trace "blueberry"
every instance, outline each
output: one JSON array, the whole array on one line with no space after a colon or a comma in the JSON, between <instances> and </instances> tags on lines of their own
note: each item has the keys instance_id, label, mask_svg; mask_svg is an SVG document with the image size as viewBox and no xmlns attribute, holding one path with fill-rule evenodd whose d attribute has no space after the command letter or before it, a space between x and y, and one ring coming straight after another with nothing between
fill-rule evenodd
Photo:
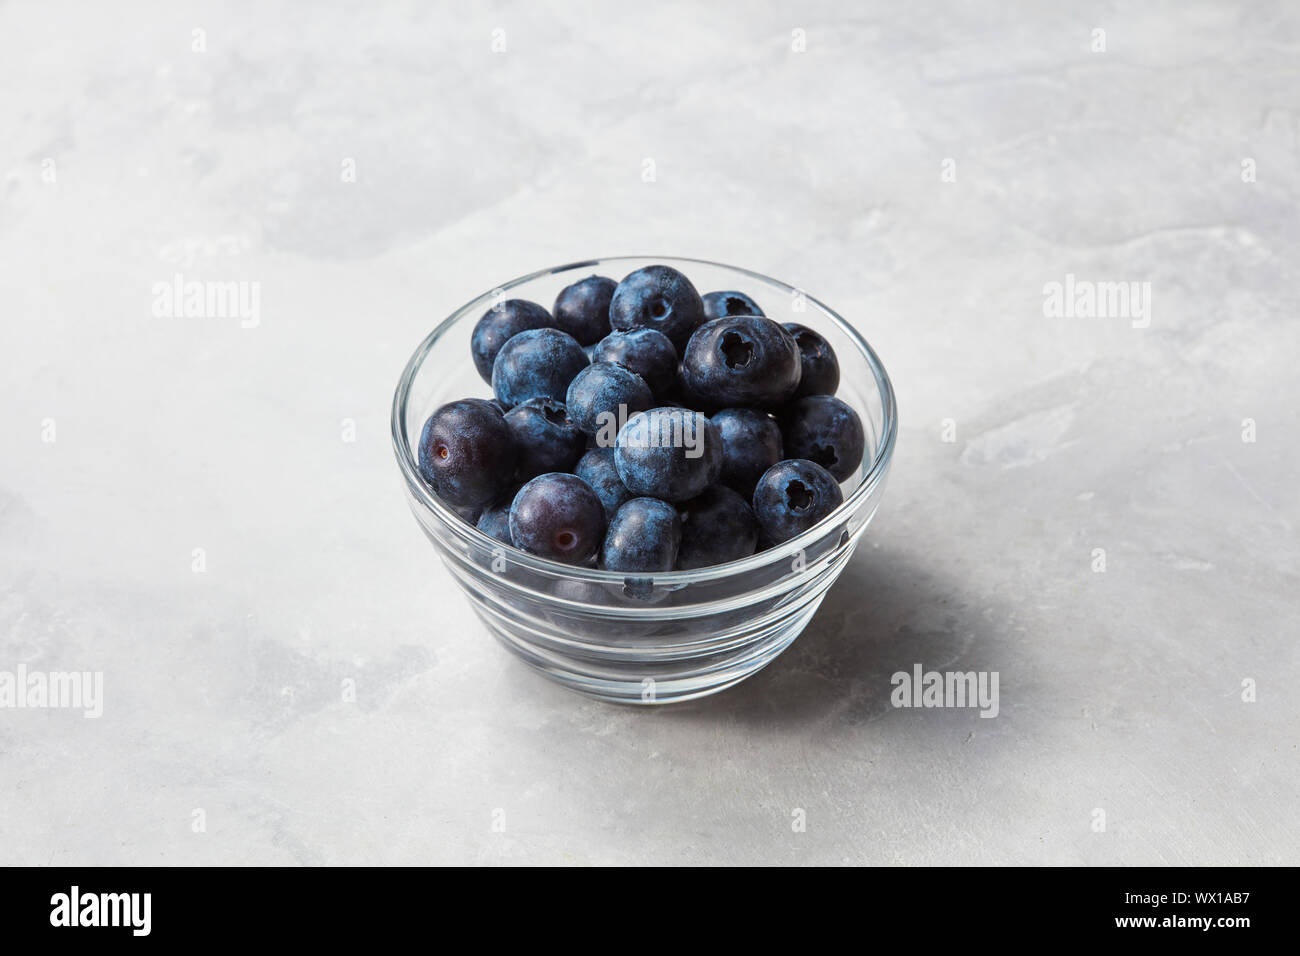
<instances>
[{"instance_id":1,"label":"blueberry","mask_svg":"<svg viewBox=\"0 0 1300 956\"><path fill-rule=\"evenodd\" d=\"M738 560L753 554L757 545L759 527L751 507L741 495L727 487L719 485L709 488L700 495L681 505L682 535L677 567L682 570L690 570Z\"/></svg>"},{"instance_id":2,"label":"blueberry","mask_svg":"<svg viewBox=\"0 0 1300 956\"><path fill-rule=\"evenodd\" d=\"M622 504L633 496L622 482L615 463L615 449L611 447L597 447L586 452L574 468L574 474L588 483L602 501L608 518L612 518Z\"/></svg>"},{"instance_id":3,"label":"blueberry","mask_svg":"<svg viewBox=\"0 0 1300 956\"><path fill-rule=\"evenodd\" d=\"M672 570L676 561L682 534L682 526L676 508L662 500L639 496L624 503L610 522L602 547L602 564L607 570L630 572L659 572Z\"/></svg>"},{"instance_id":4,"label":"blueberry","mask_svg":"<svg viewBox=\"0 0 1300 956\"><path fill-rule=\"evenodd\" d=\"M827 469L837 481L846 481L861 464L865 448L864 430L858 414L844 402L830 395L814 395L799 399L781 413L781 429L785 456L813 461Z\"/></svg>"},{"instance_id":5,"label":"blueberry","mask_svg":"<svg viewBox=\"0 0 1300 956\"><path fill-rule=\"evenodd\" d=\"M477 528L485 534L508 545L513 543L511 537L509 527L509 518L514 492L503 495L483 510L477 521Z\"/></svg>"},{"instance_id":6,"label":"blueberry","mask_svg":"<svg viewBox=\"0 0 1300 956\"><path fill-rule=\"evenodd\" d=\"M685 372L684 363L679 363L676 380L673 387L665 393L664 398L672 400L663 404L673 404L710 414L720 410L721 406L698 393L692 387Z\"/></svg>"},{"instance_id":7,"label":"blueberry","mask_svg":"<svg viewBox=\"0 0 1300 956\"><path fill-rule=\"evenodd\" d=\"M499 409L490 402L480 399L465 399L443 405L432 414L423 427L417 453L419 471L440 498L454 506L472 506L484 504L494 498L512 482L517 458L517 450L510 431Z\"/></svg>"},{"instance_id":8,"label":"blueberry","mask_svg":"<svg viewBox=\"0 0 1300 956\"><path fill-rule=\"evenodd\" d=\"M568 415L564 404L549 398L535 398L518 405L505 415L505 422L510 429L518 451L516 475L521 482L543 473L571 470L587 447L585 437Z\"/></svg>"},{"instance_id":9,"label":"blueberry","mask_svg":"<svg viewBox=\"0 0 1300 956\"><path fill-rule=\"evenodd\" d=\"M760 316L735 316L711 320L700 327L692 336L684 354L682 368L684 384L688 390L716 407L776 407L788 400L798 387L801 370L799 349L792 335L773 320Z\"/></svg>"},{"instance_id":10,"label":"blueberry","mask_svg":"<svg viewBox=\"0 0 1300 956\"><path fill-rule=\"evenodd\" d=\"M492 372L492 384L497 400L511 408L532 398L547 397L563 402L570 381L589 363L580 344L568 334L551 327L520 332L509 340L496 356Z\"/></svg>"},{"instance_id":11,"label":"blueberry","mask_svg":"<svg viewBox=\"0 0 1300 956\"><path fill-rule=\"evenodd\" d=\"M566 403L570 416L581 431L595 437L601 447L609 447L613 445L620 427L632 414L646 410L654 404L654 397L650 388L640 376L620 365L608 362L601 362L585 367L574 377L567 390Z\"/></svg>"},{"instance_id":12,"label":"blueberry","mask_svg":"<svg viewBox=\"0 0 1300 956\"><path fill-rule=\"evenodd\" d=\"M767 469L784 458L780 426L769 414L758 410L745 408L730 408L718 412L711 417L721 436L723 451L721 481L749 499L758 480Z\"/></svg>"},{"instance_id":13,"label":"blueberry","mask_svg":"<svg viewBox=\"0 0 1300 956\"><path fill-rule=\"evenodd\" d=\"M568 286L558 294L553 311L556 326L574 337L580 344L587 346L597 342L610 332L609 312L610 302L617 284L613 279L593 275Z\"/></svg>"},{"instance_id":14,"label":"blueberry","mask_svg":"<svg viewBox=\"0 0 1300 956\"><path fill-rule=\"evenodd\" d=\"M614 461L622 481L633 494L675 502L693 498L719 479L722 462L722 443L717 429L704 414L681 408L658 407L631 417L618 434Z\"/></svg>"},{"instance_id":15,"label":"blueberry","mask_svg":"<svg viewBox=\"0 0 1300 956\"><path fill-rule=\"evenodd\" d=\"M801 361L801 375L799 387L795 394L795 398L818 394L833 395L838 388L840 372L837 358L829 342L816 331L798 323L784 323L783 327L792 334L800 351Z\"/></svg>"},{"instance_id":16,"label":"blueberry","mask_svg":"<svg viewBox=\"0 0 1300 956\"><path fill-rule=\"evenodd\" d=\"M603 585L588 581L583 581L568 577L560 577L551 582L549 588L550 592L562 601L586 605L604 606L609 600L609 593ZM581 616L581 611L577 619L569 610L553 607L543 611L552 621L567 630L573 630L577 624L587 625L589 618Z\"/></svg>"},{"instance_id":17,"label":"blueberry","mask_svg":"<svg viewBox=\"0 0 1300 956\"><path fill-rule=\"evenodd\" d=\"M780 544L807 530L828 515L843 502L842 492L834 477L822 466L806 459L790 459L776 463L766 471L757 484L753 499L753 510L766 539L773 544Z\"/></svg>"},{"instance_id":18,"label":"blueberry","mask_svg":"<svg viewBox=\"0 0 1300 956\"><path fill-rule=\"evenodd\" d=\"M581 479L571 474L549 473L534 478L524 485L515 497L510 509L509 528L514 546L532 554L573 565L585 565L595 556L603 540L606 521L604 509L595 492Z\"/></svg>"},{"instance_id":19,"label":"blueberry","mask_svg":"<svg viewBox=\"0 0 1300 956\"><path fill-rule=\"evenodd\" d=\"M654 329L640 328L627 331L612 332L595 345L591 355L592 362L615 362L642 377L656 395L669 389L674 385L677 373L678 357L677 350L664 334Z\"/></svg>"},{"instance_id":20,"label":"blueberry","mask_svg":"<svg viewBox=\"0 0 1300 956\"><path fill-rule=\"evenodd\" d=\"M696 289L682 273L665 265L651 265L631 273L617 285L610 306L611 330L622 331L638 328L650 328L663 332L679 351L704 319L702 302Z\"/></svg>"},{"instance_id":21,"label":"blueberry","mask_svg":"<svg viewBox=\"0 0 1300 956\"><path fill-rule=\"evenodd\" d=\"M718 291L705 294L702 299L705 321L728 316L747 315L764 315L763 310L746 294L736 291Z\"/></svg>"},{"instance_id":22,"label":"blueberry","mask_svg":"<svg viewBox=\"0 0 1300 956\"><path fill-rule=\"evenodd\" d=\"M523 331L555 326L554 320L544 307L534 302L520 299L511 299L494 306L483 315L474 328L471 339L471 351L476 369L484 381L491 383L493 366L496 356L509 339Z\"/></svg>"},{"instance_id":23,"label":"blueberry","mask_svg":"<svg viewBox=\"0 0 1300 956\"><path fill-rule=\"evenodd\" d=\"M473 525L477 524L484 509L482 505L464 506L458 506L445 502L462 520L469 524Z\"/></svg>"}]
</instances>

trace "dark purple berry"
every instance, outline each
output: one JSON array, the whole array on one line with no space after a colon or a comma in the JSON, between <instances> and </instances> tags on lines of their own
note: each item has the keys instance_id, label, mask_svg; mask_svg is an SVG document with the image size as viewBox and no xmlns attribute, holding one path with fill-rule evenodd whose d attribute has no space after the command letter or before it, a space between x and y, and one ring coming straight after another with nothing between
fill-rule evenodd
<instances>
[{"instance_id":1,"label":"dark purple berry","mask_svg":"<svg viewBox=\"0 0 1300 956\"><path fill-rule=\"evenodd\" d=\"M651 265L631 273L618 284L610 304L610 329L617 331L639 328L651 328L664 333L680 351L704 317L702 301L696 289L682 273L665 265Z\"/></svg>"},{"instance_id":2,"label":"dark purple berry","mask_svg":"<svg viewBox=\"0 0 1300 956\"><path fill-rule=\"evenodd\" d=\"M833 395L837 390L840 378L840 371L837 358L830 343L816 331L797 323L784 323L784 328L792 334L799 349L801 358L801 373L800 384L795 394L795 398L818 394Z\"/></svg>"},{"instance_id":3,"label":"dark purple berry","mask_svg":"<svg viewBox=\"0 0 1300 956\"><path fill-rule=\"evenodd\" d=\"M505 415L505 422L510 429L518 451L516 473L518 480L525 481L542 473L571 470L587 447L585 437L568 415L565 404L549 398L534 398L516 406Z\"/></svg>"},{"instance_id":4,"label":"dark purple berry","mask_svg":"<svg viewBox=\"0 0 1300 956\"><path fill-rule=\"evenodd\" d=\"M590 346L610 333L609 312L610 303L617 284L613 279L593 275L568 286L560 292L555 302L553 313L556 327L570 334L582 345Z\"/></svg>"},{"instance_id":5,"label":"dark purple berry","mask_svg":"<svg viewBox=\"0 0 1300 956\"><path fill-rule=\"evenodd\" d=\"M862 463L865 447L864 429L856 411L839 399L829 395L813 395L798 400L784 410L780 417L784 453L787 457L807 459L825 467L838 482L848 480Z\"/></svg>"},{"instance_id":6,"label":"dark purple berry","mask_svg":"<svg viewBox=\"0 0 1300 956\"><path fill-rule=\"evenodd\" d=\"M763 316L736 316L712 320L701 326L691 338L683 357L682 374L687 391L716 407L746 407L775 408L787 401L799 386L801 370L799 349L792 335L779 324Z\"/></svg>"},{"instance_id":7,"label":"dark purple berry","mask_svg":"<svg viewBox=\"0 0 1300 956\"><path fill-rule=\"evenodd\" d=\"M636 495L659 498L666 501L682 501L696 496L719 479L722 462L721 439L715 426L701 413L674 407L660 407L636 415L629 419L618 434L615 462L623 483Z\"/></svg>"},{"instance_id":8,"label":"dark purple berry","mask_svg":"<svg viewBox=\"0 0 1300 956\"><path fill-rule=\"evenodd\" d=\"M753 554L757 546L759 527L750 505L736 492L726 486L716 485L681 505L682 537L677 567L682 570L691 570L742 559Z\"/></svg>"},{"instance_id":9,"label":"dark purple berry","mask_svg":"<svg viewBox=\"0 0 1300 956\"><path fill-rule=\"evenodd\" d=\"M640 328L627 331L612 332L594 346L591 356L592 362L612 362L622 366L642 377L656 395L668 390L675 384L678 362L677 350L664 334L654 329Z\"/></svg>"},{"instance_id":10,"label":"dark purple berry","mask_svg":"<svg viewBox=\"0 0 1300 956\"><path fill-rule=\"evenodd\" d=\"M784 458L780 428L776 420L766 413L755 409L743 408L722 409L710 418L719 431L723 446L722 483L736 490L747 500L751 497L757 481L769 467Z\"/></svg>"},{"instance_id":11,"label":"dark purple berry","mask_svg":"<svg viewBox=\"0 0 1300 956\"><path fill-rule=\"evenodd\" d=\"M722 317L742 315L764 315L763 310L746 294L736 291L718 291L705 294L702 298L703 307L706 321Z\"/></svg>"},{"instance_id":12,"label":"dark purple berry","mask_svg":"<svg viewBox=\"0 0 1300 956\"><path fill-rule=\"evenodd\" d=\"M476 369L485 382L491 383L493 364L497 354L510 338L523 331L554 326L554 321L545 308L535 302L519 299L509 299L492 306L480 319L473 330L471 341L471 351Z\"/></svg>"},{"instance_id":13,"label":"dark purple berry","mask_svg":"<svg viewBox=\"0 0 1300 956\"><path fill-rule=\"evenodd\" d=\"M772 544L780 544L808 530L836 509L843 502L842 491L832 475L823 467L811 461L791 458L773 465L760 479L754 493L753 510L766 540Z\"/></svg>"},{"instance_id":14,"label":"dark purple berry","mask_svg":"<svg viewBox=\"0 0 1300 956\"><path fill-rule=\"evenodd\" d=\"M446 404L435 411L425 423L420 438L417 457L420 473L441 499L454 506L480 506L496 497L513 481L517 452L511 433L499 409L490 402L480 399L465 399Z\"/></svg>"},{"instance_id":15,"label":"dark purple berry","mask_svg":"<svg viewBox=\"0 0 1300 956\"><path fill-rule=\"evenodd\" d=\"M612 447L619 430L632 414L646 410L654 404L654 397L649 387L641 377L621 366L607 362L600 362L586 367L577 374L569 385L566 397L566 404L575 425L588 435L594 436L601 447Z\"/></svg>"},{"instance_id":16,"label":"dark purple berry","mask_svg":"<svg viewBox=\"0 0 1300 956\"><path fill-rule=\"evenodd\" d=\"M615 449L611 447L596 447L587 451L574 469L574 473L589 484L603 503L608 518L612 518L622 504L633 496L622 482L615 463Z\"/></svg>"},{"instance_id":17,"label":"dark purple berry","mask_svg":"<svg viewBox=\"0 0 1300 956\"><path fill-rule=\"evenodd\" d=\"M549 473L534 478L523 486L515 497L510 510L509 527L514 546L531 554L572 565L585 565L596 555L603 541L606 521L603 505L593 490L581 479L571 474Z\"/></svg>"},{"instance_id":18,"label":"dark purple berry","mask_svg":"<svg viewBox=\"0 0 1300 956\"><path fill-rule=\"evenodd\" d=\"M629 572L662 572L672 570L676 561L682 532L681 522L676 509L671 504L654 498L640 497L630 499L621 506L610 523L603 543L601 564L607 570Z\"/></svg>"},{"instance_id":19,"label":"dark purple berry","mask_svg":"<svg viewBox=\"0 0 1300 956\"><path fill-rule=\"evenodd\" d=\"M477 521L477 528L485 534L505 544L512 544L509 528L509 516L512 503L515 492L508 492L483 510Z\"/></svg>"},{"instance_id":20,"label":"dark purple berry","mask_svg":"<svg viewBox=\"0 0 1300 956\"><path fill-rule=\"evenodd\" d=\"M504 405L511 408L533 398L550 398L563 403L570 382L589 362L581 345L568 334L552 327L521 332L510 339L497 355L492 372L492 384L497 399Z\"/></svg>"}]
</instances>

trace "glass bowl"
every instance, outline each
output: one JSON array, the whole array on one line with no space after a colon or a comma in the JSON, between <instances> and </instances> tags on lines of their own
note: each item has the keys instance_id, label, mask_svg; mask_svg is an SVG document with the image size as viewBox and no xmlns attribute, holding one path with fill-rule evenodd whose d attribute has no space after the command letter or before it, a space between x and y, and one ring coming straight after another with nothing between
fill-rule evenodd
<instances>
[{"instance_id":1,"label":"glass bowl","mask_svg":"<svg viewBox=\"0 0 1300 956\"><path fill-rule=\"evenodd\" d=\"M423 530L491 633L522 660L565 687L602 700L638 704L657 704L692 699L721 691L749 677L775 658L800 634L849 560L882 495L897 433L895 398L885 367L861 335L836 313L795 287L747 270L705 261L668 257L619 257L571 263L517 278L466 303L438 325L413 353L397 386L392 409L392 436L410 507ZM867 438L862 464L844 483L844 503L816 526L788 542L741 560L698 570L670 572L632 579L621 573L570 566L526 554L484 535L439 500L419 476L415 449L424 421L440 404L466 397L491 397L490 387L479 378L470 357L470 336L475 323L496 300L522 297L550 308L560 289L594 272L619 280L634 270L655 263L669 264L686 275L700 292L736 289L751 295L773 320L801 322L822 334L835 349L842 373L837 396L859 411Z\"/></svg>"}]
</instances>

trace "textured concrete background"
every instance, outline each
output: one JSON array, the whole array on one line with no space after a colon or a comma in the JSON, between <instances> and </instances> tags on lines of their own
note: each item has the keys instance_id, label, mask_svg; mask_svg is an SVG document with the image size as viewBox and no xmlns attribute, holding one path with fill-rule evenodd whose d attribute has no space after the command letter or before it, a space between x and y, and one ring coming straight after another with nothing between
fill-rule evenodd
<instances>
[{"instance_id":1,"label":"textured concrete background","mask_svg":"<svg viewBox=\"0 0 1300 956\"><path fill-rule=\"evenodd\" d=\"M971 4L618 4L386 5L0 3L0 669L103 671L104 715L95 721L66 710L0 710L0 861L14 863L1300 863L1296 524L1300 237L1300 10L1288 3L998 3ZM808 631L773 665L737 690L654 713L593 703L550 685L500 650L469 611L405 508L386 425L391 391L410 350L452 307L516 274L581 257L668 252L745 265L806 288L860 325L894 375L903 421L890 489L862 548ZM999 672L1001 714L890 708L891 673L925 667ZM154 316L152 287L174 277L260 283L260 322ZM1077 280L1150 282L1151 318L1045 316L1044 286Z\"/></svg>"}]
</instances>

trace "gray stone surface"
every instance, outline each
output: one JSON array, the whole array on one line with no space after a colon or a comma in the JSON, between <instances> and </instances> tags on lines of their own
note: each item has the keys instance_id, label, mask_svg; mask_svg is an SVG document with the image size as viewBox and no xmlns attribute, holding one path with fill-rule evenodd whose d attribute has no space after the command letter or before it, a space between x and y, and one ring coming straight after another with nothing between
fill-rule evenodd
<instances>
[{"instance_id":1,"label":"gray stone surface","mask_svg":"<svg viewBox=\"0 0 1300 956\"><path fill-rule=\"evenodd\" d=\"M470 11L402 5L132 3L64 6L8 1L0 18L0 669L103 671L103 717L58 710L0 710L0 862L29 864L198 863L1298 863L1297 448L1300 147L1300 11L1287 3L969 4L484 5ZM488 638L407 513L387 437L390 393L410 349L450 309L508 277L577 257L664 252L742 264L806 288L860 325L893 373L903 420L890 490L861 550L807 632L773 666L730 693L670 709L646 712L585 701L536 677ZM1000 673L1000 715L890 707L891 673L924 666ZM260 283L260 321L155 316L153 287L184 277ZM1044 286L1076 281L1150 283L1149 315L1046 316Z\"/></svg>"}]
</instances>

